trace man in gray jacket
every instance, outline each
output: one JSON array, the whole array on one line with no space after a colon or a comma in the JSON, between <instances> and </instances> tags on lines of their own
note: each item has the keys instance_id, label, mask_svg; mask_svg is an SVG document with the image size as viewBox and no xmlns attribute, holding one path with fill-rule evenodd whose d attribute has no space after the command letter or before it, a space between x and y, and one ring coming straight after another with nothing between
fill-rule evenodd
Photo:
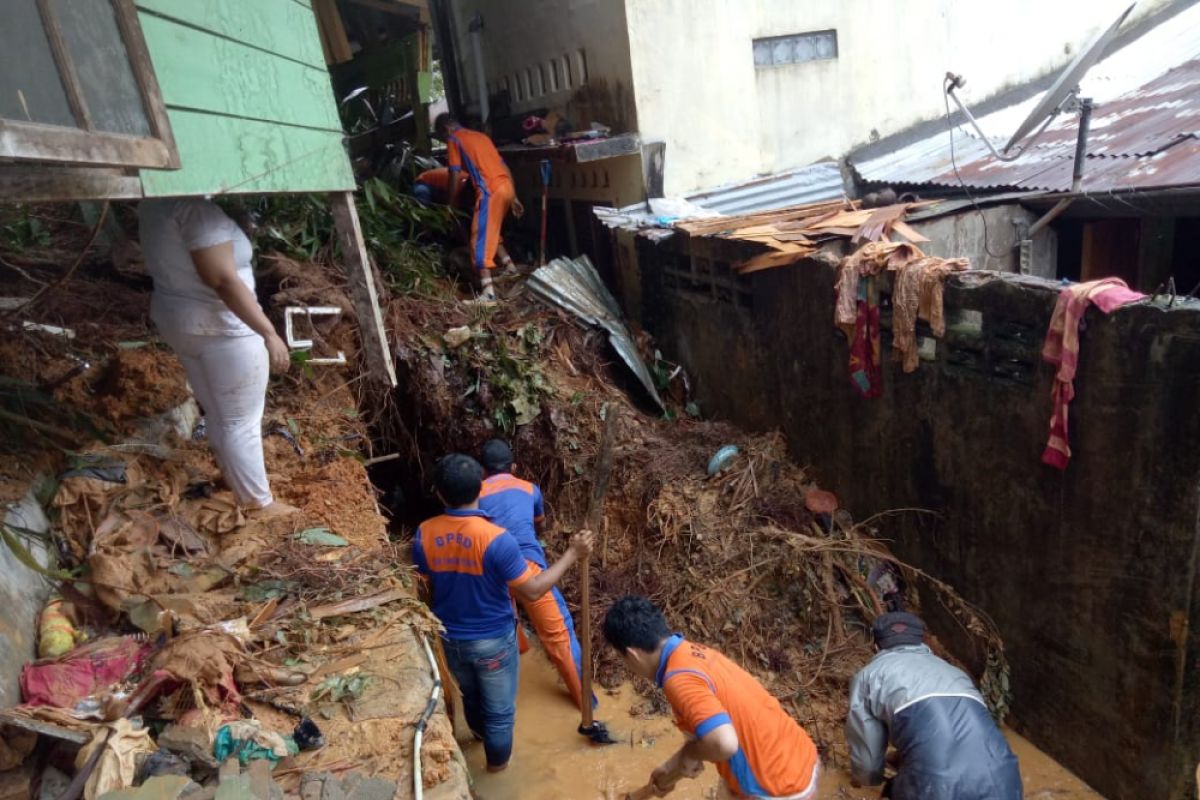
<instances>
[{"instance_id":1,"label":"man in gray jacket","mask_svg":"<svg viewBox=\"0 0 1200 800\"><path fill-rule=\"evenodd\" d=\"M965 673L934 655L924 643L925 625L918 617L903 611L884 614L872 625L878 655L858 673L852 682L846 732L852 763L852 775L858 784L872 786L882 782L889 739L898 751L897 773L883 794L893 800L1022 800L1023 790L1017 760L984 704L983 698Z\"/></svg>"}]
</instances>

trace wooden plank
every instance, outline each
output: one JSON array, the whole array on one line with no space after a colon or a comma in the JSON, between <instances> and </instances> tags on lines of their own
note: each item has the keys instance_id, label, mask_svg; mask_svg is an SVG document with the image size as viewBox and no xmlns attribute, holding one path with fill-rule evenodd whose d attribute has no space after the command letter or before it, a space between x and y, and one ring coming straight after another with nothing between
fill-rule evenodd
<instances>
[{"instance_id":1,"label":"wooden plank","mask_svg":"<svg viewBox=\"0 0 1200 800\"><path fill-rule=\"evenodd\" d=\"M128 175L116 170L97 168L74 168L43 165L31 166L10 165L0 167L0 201L29 202L51 202L98 199L135 199L141 197L141 179L136 175Z\"/></svg>"},{"instance_id":2,"label":"wooden plank","mask_svg":"<svg viewBox=\"0 0 1200 800\"><path fill-rule=\"evenodd\" d=\"M369 375L378 384L393 389L397 384L395 370L376 290L375 283L352 192L335 192L331 197L333 214L353 302L359 322L359 328ZM316 614L315 608L310 614Z\"/></svg>"},{"instance_id":3,"label":"wooden plank","mask_svg":"<svg viewBox=\"0 0 1200 800\"><path fill-rule=\"evenodd\" d=\"M913 243L928 243L930 239L919 233L908 224L902 220L898 220L892 223L891 230Z\"/></svg>"},{"instance_id":4,"label":"wooden plank","mask_svg":"<svg viewBox=\"0 0 1200 800\"><path fill-rule=\"evenodd\" d=\"M304 5L288 0L135 0L139 9L177 20L240 42L322 69L325 65L313 12ZM143 25L146 15L142 14Z\"/></svg>"},{"instance_id":5,"label":"wooden plank","mask_svg":"<svg viewBox=\"0 0 1200 800\"><path fill-rule=\"evenodd\" d=\"M171 164L171 155L162 141L114 134L104 134L77 129L4 119L0 119L0 158L86 164L101 166L135 166L165 168Z\"/></svg>"},{"instance_id":6,"label":"wooden plank","mask_svg":"<svg viewBox=\"0 0 1200 800\"><path fill-rule=\"evenodd\" d=\"M14 713L0 712L0 727L14 727L80 745L86 744L93 739L91 731L74 730Z\"/></svg>"},{"instance_id":7,"label":"wooden plank","mask_svg":"<svg viewBox=\"0 0 1200 800\"><path fill-rule=\"evenodd\" d=\"M181 165L161 92L133 0L116 0L114 8L117 22L143 102L143 106L153 135L163 142L171 157L169 168L177 168Z\"/></svg>"},{"instance_id":8,"label":"wooden plank","mask_svg":"<svg viewBox=\"0 0 1200 800\"><path fill-rule=\"evenodd\" d=\"M72 112L80 128L90 131L93 125L84 95L60 25L50 0L37 0L37 5L45 33L65 91Z\"/></svg>"},{"instance_id":9,"label":"wooden plank","mask_svg":"<svg viewBox=\"0 0 1200 800\"><path fill-rule=\"evenodd\" d=\"M274 123L218 116L169 108L169 115L183 166L179 171L144 170L141 174L145 196L195 195L225 193L308 192L317 191L352 190L355 186L354 177L339 133L284 126Z\"/></svg>"},{"instance_id":10,"label":"wooden plank","mask_svg":"<svg viewBox=\"0 0 1200 800\"><path fill-rule=\"evenodd\" d=\"M324 67L314 68L153 15L143 15L142 26L165 102L170 107L179 107L342 132L328 73Z\"/></svg>"},{"instance_id":11,"label":"wooden plank","mask_svg":"<svg viewBox=\"0 0 1200 800\"><path fill-rule=\"evenodd\" d=\"M340 12L335 0L315 0L314 10L321 41L327 64L336 64L354 59L354 54L348 39Z\"/></svg>"}]
</instances>

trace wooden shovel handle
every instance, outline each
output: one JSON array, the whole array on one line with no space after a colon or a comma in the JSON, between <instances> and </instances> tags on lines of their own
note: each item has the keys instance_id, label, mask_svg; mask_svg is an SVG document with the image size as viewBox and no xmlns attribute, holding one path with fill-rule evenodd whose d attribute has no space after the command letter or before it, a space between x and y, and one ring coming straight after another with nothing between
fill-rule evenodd
<instances>
[{"instance_id":1,"label":"wooden shovel handle","mask_svg":"<svg viewBox=\"0 0 1200 800\"><path fill-rule=\"evenodd\" d=\"M605 426L595 469L594 481L585 524L594 533L598 534L603 520L603 506L612 470L613 456L613 447L616 436L618 414L615 407L606 404L604 408ZM590 590L590 556L583 559L580 566L581 619L581 656L582 660L581 681L582 727L588 730L594 723L592 703L592 646Z\"/></svg>"}]
</instances>

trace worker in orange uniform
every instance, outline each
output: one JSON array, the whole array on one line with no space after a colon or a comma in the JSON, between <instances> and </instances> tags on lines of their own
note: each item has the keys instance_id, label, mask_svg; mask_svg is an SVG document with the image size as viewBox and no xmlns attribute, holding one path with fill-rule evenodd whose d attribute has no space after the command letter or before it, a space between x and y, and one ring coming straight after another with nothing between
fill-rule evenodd
<instances>
[{"instance_id":1,"label":"worker in orange uniform","mask_svg":"<svg viewBox=\"0 0 1200 800\"><path fill-rule=\"evenodd\" d=\"M433 203L447 205L450 198L451 175L454 174L460 185L456 194L455 210L465 210L474 199L474 191L470 188L468 177L460 171L452 173L448 167L438 167L421 172L414 181L413 195L424 204Z\"/></svg>"},{"instance_id":2,"label":"worker in orange uniform","mask_svg":"<svg viewBox=\"0 0 1200 800\"><path fill-rule=\"evenodd\" d=\"M660 796L665 796L681 777L697 777L705 761L714 762L722 780L720 798L767 798L777 800L814 800L821 768L816 747L809 736L755 678L719 652L671 633L663 613L644 597L630 596L620 600L608 611L604 623L604 638L621 653L629 670L661 687L680 727L689 739L682 748L652 772L651 781Z\"/></svg>"},{"instance_id":3,"label":"worker in orange uniform","mask_svg":"<svg viewBox=\"0 0 1200 800\"><path fill-rule=\"evenodd\" d=\"M547 569L547 558L538 537L544 531L544 504L540 487L512 475L514 459L511 449L502 439L492 439L483 446L480 461L486 473L479 499L480 509L489 515L494 524L501 526L514 536L530 569L537 574ZM582 670L581 651L570 612L559 589L555 587L538 599L531 601L518 597L548 657L558 671L574 703L582 708ZM595 708L597 698L593 696L590 700Z\"/></svg>"},{"instance_id":4,"label":"worker in orange uniform","mask_svg":"<svg viewBox=\"0 0 1200 800\"><path fill-rule=\"evenodd\" d=\"M449 113L442 113L435 119L435 134L446 142L448 151L448 165L451 172L465 171L477 194L471 232L472 261L480 274L482 289L479 299L483 302L496 302L496 296L490 271L496 267L497 254L504 269L515 269L512 260L502 246L501 227L505 216L511 211L519 218L525 210L516 196L511 174L491 139L486 134L464 128ZM448 205L454 207L460 186L456 180L450 184Z\"/></svg>"}]
</instances>

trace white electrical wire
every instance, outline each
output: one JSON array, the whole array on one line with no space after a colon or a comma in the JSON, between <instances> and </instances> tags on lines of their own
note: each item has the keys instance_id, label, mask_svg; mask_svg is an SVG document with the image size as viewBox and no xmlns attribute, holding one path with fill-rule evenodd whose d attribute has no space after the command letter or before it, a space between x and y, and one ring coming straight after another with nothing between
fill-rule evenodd
<instances>
[{"instance_id":1,"label":"white electrical wire","mask_svg":"<svg viewBox=\"0 0 1200 800\"><path fill-rule=\"evenodd\" d=\"M435 658L426 636L418 634L429 662L433 684L431 694L421 717L417 722L413 749L414 766L413 771L413 780L414 796L416 800L423 800L423 785L421 765L421 750L424 732L429 720L436 709L443 689L442 682Z\"/></svg>"}]
</instances>

